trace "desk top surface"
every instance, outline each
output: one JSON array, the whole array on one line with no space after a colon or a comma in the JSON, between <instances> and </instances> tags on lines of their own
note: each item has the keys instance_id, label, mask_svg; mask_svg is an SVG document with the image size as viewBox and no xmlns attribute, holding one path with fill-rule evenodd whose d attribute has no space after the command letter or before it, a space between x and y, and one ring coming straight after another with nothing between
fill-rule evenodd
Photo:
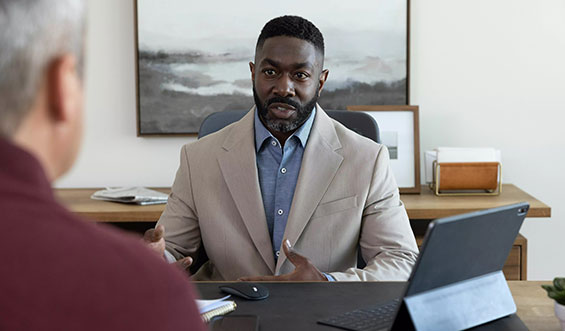
<instances>
[{"instance_id":1,"label":"desk top surface","mask_svg":"<svg viewBox=\"0 0 565 331\"><path fill-rule=\"evenodd\" d=\"M250 314L259 316L261 326L266 327L270 330L338 330L315 323L318 319L359 308L386 302L401 295L405 286L404 282L338 282L334 283L264 283L271 293L268 299L260 301L248 301L237 298L233 298L239 306L233 314L242 315ZM553 312L553 300L549 299L540 285L549 282L509 281L509 285L517 306L517 314L525 325L531 330L555 331L560 330L560 325ZM224 296L217 287L223 283L209 282L196 282L195 284L204 299L218 298ZM497 330L510 325L520 325L519 320L513 317L500 322L493 327L487 328Z\"/></svg>"},{"instance_id":2,"label":"desk top surface","mask_svg":"<svg viewBox=\"0 0 565 331\"><path fill-rule=\"evenodd\" d=\"M401 199L404 203L410 219L432 219L449 216L516 203L526 201L531 205L527 217L551 217L551 208L514 185L510 184L503 184L501 194L497 196L445 196L439 197L434 195L432 191L426 187L422 188L421 194L402 194Z\"/></svg>"},{"instance_id":3,"label":"desk top surface","mask_svg":"<svg viewBox=\"0 0 565 331\"><path fill-rule=\"evenodd\" d=\"M517 307L517 314L530 330L549 331L556 331L561 330L560 324L554 313L554 301L547 296L547 292L541 288L541 284L551 284L551 282L543 281L509 281L508 283Z\"/></svg>"},{"instance_id":4,"label":"desk top surface","mask_svg":"<svg viewBox=\"0 0 565 331\"><path fill-rule=\"evenodd\" d=\"M421 194L402 194L401 198L405 205L409 218L413 220L420 219L433 219L484 209L525 201L529 202L531 206L527 217L551 217L551 208L512 184L504 184L500 196L454 196L436 197L429 188L424 187ZM91 194L99 189L55 189L56 195L62 203L74 212L83 217L102 222L155 222L160 216L166 205L138 206L90 199ZM166 193L170 192L170 188L158 188L158 190Z\"/></svg>"}]
</instances>

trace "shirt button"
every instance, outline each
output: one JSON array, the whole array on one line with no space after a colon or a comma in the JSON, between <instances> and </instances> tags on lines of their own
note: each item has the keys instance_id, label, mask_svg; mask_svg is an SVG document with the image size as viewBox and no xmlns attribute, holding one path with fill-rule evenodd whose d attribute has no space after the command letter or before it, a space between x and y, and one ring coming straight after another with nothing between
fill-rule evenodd
<instances>
[{"instance_id":1,"label":"shirt button","mask_svg":"<svg viewBox=\"0 0 565 331\"><path fill-rule=\"evenodd\" d=\"M276 251L276 256L279 257L280 255L280 251Z\"/></svg>"},{"instance_id":2,"label":"shirt button","mask_svg":"<svg viewBox=\"0 0 565 331\"><path fill-rule=\"evenodd\" d=\"M271 143L273 146L277 146L277 145L276 141L272 141Z\"/></svg>"},{"instance_id":3,"label":"shirt button","mask_svg":"<svg viewBox=\"0 0 565 331\"><path fill-rule=\"evenodd\" d=\"M282 168L281 171L282 174L285 174L287 172L286 168Z\"/></svg>"},{"instance_id":4,"label":"shirt button","mask_svg":"<svg viewBox=\"0 0 565 331\"><path fill-rule=\"evenodd\" d=\"M280 209L277 211L278 215L282 215L283 214L283 210L281 209Z\"/></svg>"}]
</instances>

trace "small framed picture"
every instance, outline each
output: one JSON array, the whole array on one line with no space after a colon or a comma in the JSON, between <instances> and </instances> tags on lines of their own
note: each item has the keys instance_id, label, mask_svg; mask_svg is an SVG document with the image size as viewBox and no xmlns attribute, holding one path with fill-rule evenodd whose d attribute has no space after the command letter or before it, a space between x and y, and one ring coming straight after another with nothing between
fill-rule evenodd
<instances>
[{"instance_id":1,"label":"small framed picture","mask_svg":"<svg viewBox=\"0 0 565 331\"><path fill-rule=\"evenodd\" d=\"M387 146L389 153L391 166L401 193L420 193L420 172L419 129L419 107L415 106L393 105L395 106L379 105L377 106L347 106L347 110L358 111L362 111L372 116L376 121L378 125L380 138L380 142Z\"/></svg>"}]
</instances>

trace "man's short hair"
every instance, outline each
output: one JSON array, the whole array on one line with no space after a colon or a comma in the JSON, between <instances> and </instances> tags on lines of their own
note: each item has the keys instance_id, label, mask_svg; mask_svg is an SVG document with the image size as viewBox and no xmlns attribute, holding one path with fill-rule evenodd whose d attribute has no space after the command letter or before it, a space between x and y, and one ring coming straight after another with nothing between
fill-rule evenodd
<instances>
[{"instance_id":1,"label":"man's short hair","mask_svg":"<svg viewBox=\"0 0 565 331\"><path fill-rule=\"evenodd\" d=\"M0 136L10 137L14 134L32 106L45 71L52 61L63 54L72 53L77 57L79 74L82 67L85 26L85 0L0 0Z\"/></svg>"},{"instance_id":2,"label":"man's short hair","mask_svg":"<svg viewBox=\"0 0 565 331\"><path fill-rule=\"evenodd\" d=\"M286 15L272 19L264 26L259 36L256 47L256 50L260 49L263 45L266 39L279 36L286 36L298 38L310 42L320 52L323 57L324 53L324 39L322 34L314 24L302 17Z\"/></svg>"}]
</instances>

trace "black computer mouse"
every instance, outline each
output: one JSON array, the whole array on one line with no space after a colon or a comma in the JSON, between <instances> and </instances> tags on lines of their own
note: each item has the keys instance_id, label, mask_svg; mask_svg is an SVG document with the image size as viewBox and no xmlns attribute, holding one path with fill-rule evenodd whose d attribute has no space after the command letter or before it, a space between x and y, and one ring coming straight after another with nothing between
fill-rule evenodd
<instances>
[{"instance_id":1,"label":"black computer mouse","mask_svg":"<svg viewBox=\"0 0 565 331\"><path fill-rule=\"evenodd\" d=\"M237 282L229 284L220 286L219 285L219 289L224 292L249 300L261 300L266 298L269 296L269 292L267 288L261 285L253 283L247 282Z\"/></svg>"}]
</instances>

